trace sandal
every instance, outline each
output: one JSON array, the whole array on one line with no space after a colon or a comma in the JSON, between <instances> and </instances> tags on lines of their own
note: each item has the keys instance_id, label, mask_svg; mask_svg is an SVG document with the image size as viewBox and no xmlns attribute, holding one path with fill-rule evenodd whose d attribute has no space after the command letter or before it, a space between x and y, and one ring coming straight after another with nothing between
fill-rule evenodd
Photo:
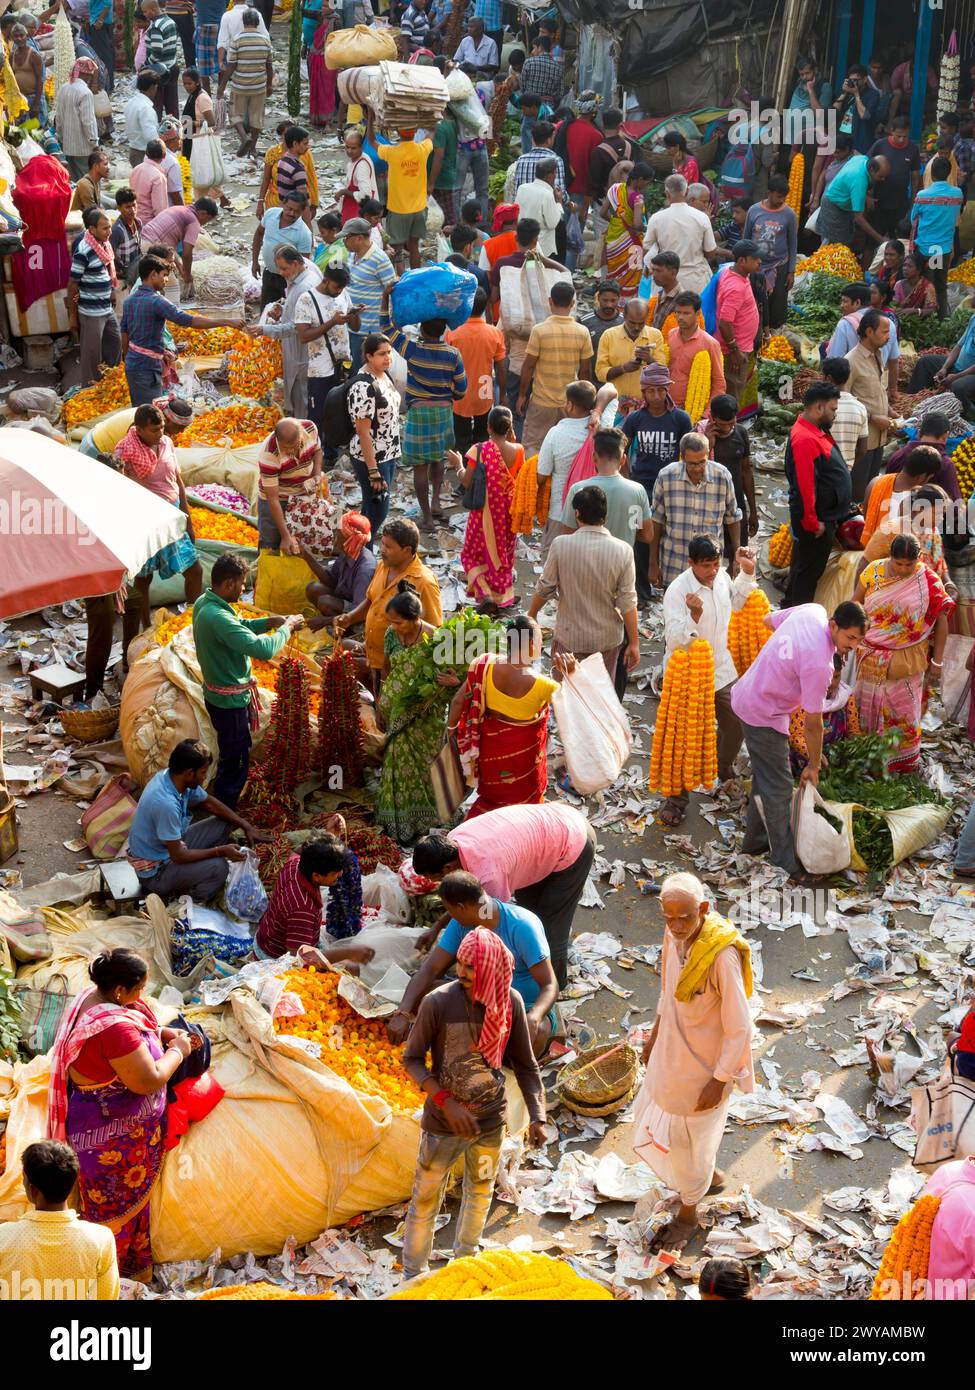
<instances>
[{"instance_id":1,"label":"sandal","mask_svg":"<svg viewBox=\"0 0 975 1390\"><path fill-rule=\"evenodd\" d=\"M675 828L682 823L686 815L686 809L675 803L668 801L657 812L656 818L659 823L669 828Z\"/></svg>"}]
</instances>

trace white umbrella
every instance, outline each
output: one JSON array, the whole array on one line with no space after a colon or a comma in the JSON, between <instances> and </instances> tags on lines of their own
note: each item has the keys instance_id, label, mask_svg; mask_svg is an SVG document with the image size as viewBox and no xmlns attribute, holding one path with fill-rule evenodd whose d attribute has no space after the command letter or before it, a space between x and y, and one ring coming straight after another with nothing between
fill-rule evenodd
<instances>
[{"instance_id":1,"label":"white umbrella","mask_svg":"<svg viewBox=\"0 0 975 1390\"><path fill-rule=\"evenodd\" d=\"M0 427L0 618L33 612L51 604L114 592L128 575L132 579L152 555L179 538L187 524L181 510L100 462L32 431Z\"/></svg>"}]
</instances>

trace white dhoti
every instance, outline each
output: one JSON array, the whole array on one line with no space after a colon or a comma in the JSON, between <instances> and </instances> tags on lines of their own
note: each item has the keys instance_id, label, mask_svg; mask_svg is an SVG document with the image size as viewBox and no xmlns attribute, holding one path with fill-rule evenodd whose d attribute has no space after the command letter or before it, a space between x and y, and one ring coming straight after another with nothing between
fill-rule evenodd
<instances>
[{"instance_id":1,"label":"white dhoti","mask_svg":"<svg viewBox=\"0 0 975 1390\"><path fill-rule=\"evenodd\" d=\"M679 1194L683 1206L694 1206L706 1194L711 1185L731 1098L730 1092L715 1109L687 1116L667 1114L651 1099L645 1080L634 1108L633 1149L667 1186Z\"/></svg>"}]
</instances>

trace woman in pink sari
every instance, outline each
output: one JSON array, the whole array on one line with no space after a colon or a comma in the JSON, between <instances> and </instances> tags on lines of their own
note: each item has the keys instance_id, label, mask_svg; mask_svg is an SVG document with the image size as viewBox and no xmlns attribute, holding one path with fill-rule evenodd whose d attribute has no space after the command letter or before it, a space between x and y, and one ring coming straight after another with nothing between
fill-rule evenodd
<instances>
[{"instance_id":1,"label":"woman in pink sari","mask_svg":"<svg viewBox=\"0 0 975 1390\"><path fill-rule=\"evenodd\" d=\"M312 44L308 52L307 64L309 83L309 121L314 126L328 126L337 110L337 72L326 67L324 55L327 36L335 24L336 16L333 10L323 8L321 21L316 30Z\"/></svg>"},{"instance_id":2,"label":"woman in pink sari","mask_svg":"<svg viewBox=\"0 0 975 1390\"><path fill-rule=\"evenodd\" d=\"M511 411L505 407L495 407L488 414L488 440L471 447L464 461L455 450L448 453L465 488L465 505L470 509L461 559L467 578L467 594L478 601L479 608L495 610L509 607L515 602L514 583L515 536L510 523L513 478L524 461L524 450L515 437Z\"/></svg>"},{"instance_id":3,"label":"woman in pink sari","mask_svg":"<svg viewBox=\"0 0 975 1390\"><path fill-rule=\"evenodd\" d=\"M955 606L937 575L922 561L919 541L912 535L897 535L892 539L889 559L870 562L860 575L854 598L865 606L870 624L858 654L856 697L863 732L881 732L893 728L900 732L900 746L888 757L889 772L913 772L917 768L920 751L920 727L928 686L940 680L949 617Z\"/></svg>"}]
</instances>

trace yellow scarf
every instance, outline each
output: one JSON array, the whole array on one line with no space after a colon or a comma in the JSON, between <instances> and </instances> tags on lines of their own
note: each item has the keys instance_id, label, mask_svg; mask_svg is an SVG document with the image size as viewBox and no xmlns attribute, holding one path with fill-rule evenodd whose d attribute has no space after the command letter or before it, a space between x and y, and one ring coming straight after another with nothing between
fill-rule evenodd
<instances>
[{"instance_id":1,"label":"yellow scarf","mask_svg":"<svg viewBox=\"0 0 975 1390\"><path fill-rule=\"evenodd\" d=\"M680 1002L687 1003L704 988L708 974L719 952L731 945L740 953L743 978L746 997L750 997L753 990L753 981L749 945L740 932L725 919L714 913L708 913L700 932L692 946L677 983L675 997Z\"/></svg>"}]
</instances>

